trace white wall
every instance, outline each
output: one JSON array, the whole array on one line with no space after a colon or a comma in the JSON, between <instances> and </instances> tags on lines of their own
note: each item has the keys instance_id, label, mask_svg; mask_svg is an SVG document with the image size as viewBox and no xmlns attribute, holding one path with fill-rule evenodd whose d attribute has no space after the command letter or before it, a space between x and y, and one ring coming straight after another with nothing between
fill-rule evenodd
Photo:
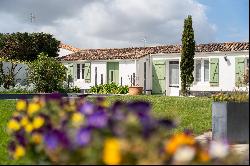
<instances>
[{"instance_id":1,"label":"white wall","mask_svg":"<svg viewBox=\"0 0 250 166\"><path fill-rule=\"evenodd\" d=\"M131 74L136 73L136 69L135 62L134 60L110 60L108 61L91 61L91 81L90 83L86 83L84 79L77 79L77 64L82 64L89 61L78 61L73 62L74 64L74 86L78 86L81 89L89 89L90 87L95 85L95 67L97 67L97 84L101 84L101 74L103 74L103 82L104 84L107 83L107 62L119 62L119 84L121 84L121 76L122 78L122 85L130 85L130 75L133 75ZM63 63L66 67L68 63L72 63L70 62L63 62Z\"/></svg>"},{"instance_id":2,"label":"white wall","mask_svg":"<svg viewBox=\"0 0 250 166\"><path fill-rule=\"evenodd\" d=\"M136 64L135 60L122 60L120 61L119 62L119 82L121 85L121 76L122 78L122 85L126 85L130 86L131 85L130 80L130 76L133 75L134 72L136 75L136 66L135 62Z\"/></svg>"},{"instance_id":3,"label":"white wall","mask_svg":"<svg viewBox=\"0 0 250 166\"><path fill-rule=\"evenodd\" d=\"M250 56L247 54L250 52L228 52L226 53L215 53L197 54L195 58L197 59L204 58L209 58L207 59L214 58L219 58L219 86L210 86L209 82L198 82L200 83L194 82L192 88L191 86L191 90L196 91L231 91L237 89L237 88L235 85L235 58L238 57L246 57ZM224 57L226 54L228 61L225 61ZM202 72L204 71L203 69ZM242 89L244 88L239 88Z\"/></svg>"},{"instance_id":4,"label":"white wall","mask_svg":"<svg viewBox=\"0 0 250 166\"><path fill-rule=\"evenodd\" d=\"M60 48L59 49L59 54L58 52L59 56L58 57L66 56L67 55L73 53L73 51L70 51L66 49Z\"/></svg>"},{"instance_id":5,"label":"white wall","mask_svg":"<svg viewBox=\"0 0 250 166\"><path fill-rule=\"evenodd\" d=\"M27 76L27 72L28 66L25 64L18 64L14 71L14 73L18 73L17 74L15 77L16 83L20 83L22 85L26 85ZM8 73L9 69L7 69L11 67L11 63L9 62L3 62L3 69L4 73ZM20 71L17 70L21 69L20 70Z\"/></svg>"}]
</instances>

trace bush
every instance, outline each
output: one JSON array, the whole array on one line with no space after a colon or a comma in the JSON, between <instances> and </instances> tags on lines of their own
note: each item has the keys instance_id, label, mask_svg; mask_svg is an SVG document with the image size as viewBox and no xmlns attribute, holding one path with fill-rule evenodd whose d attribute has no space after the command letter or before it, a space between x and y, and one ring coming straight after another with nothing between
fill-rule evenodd
<instances>
[{"instance_id":1,"label":"bush","mask_svg":"<svg viewBox=\"0 0 250 166\"><path fill-rule=\"evenodd\" d=\"M33 83L35 86L35 90L38 92L48 92L59 91L63 86L63 82L66 78L66 73L67 69L64 65L53 58L43 53L42 53L38 55L38 59L29 64L29 82Z\"/></svg>"},{"instance_id":2,"label":"bush","mask_svg":"<svg viewBox=\"0 0 250 166\"><path fill-rule=\"evenodd\" d=\"M8 93L13 94L18 94L29 93L33 93L34 91L34 84L28 84L30 85L21 86L18 82L14 87L10 87L9 89L4 88L4 86L0 86L0 93L3 94L8 94L6 93L10 94Z\"/></svg>"},{"instance_id":3,"label":"bush","mask_svg":"<svg viewBox=\"0 0 250 166\"><path fill-rule=\"evenodd\" d=\"M90 93L103 94L127 94L129 90L128 86L119 86L118 84L111 82L113 83L107 84L102 84L94 86L91 87L89 91Z\"/></svg>"},{"instance_id":4,"label":"bush","mask_svg":"<svg viewBox=\"0 0 250 166\"><path fill-rule=\"evenodd\" d=\"M221 142L210 142L202 144L197 141L189 130L187 131L171 135L168 131L177 125L172 119L158 118L154 118L151 114L151 104L144 101L125 102L117 101L112 105L108 105L104 98L98 98L93 102L88 101L83 98L77 99L67 99L63 98L58 94L51 94L51 96L41 97L35 97L31 101L19 100L16 105L16 111L7 124L7 130L11 137L8 148L10 154L12 158L17 160L25 156L32 162L31 164L80 164L109 164L113 165L122 164L191 164L237 164L239 159L230 150L228 145ZM170 134L167 137L166 133Z\"/></svg>"},{"instance_id":5,"label":"bush","mask_svg":"<svg viewBox=\"0 0 250 166\"><path fill-rule=\"evenodd\" d=\"M213 95L212 94L213 101L220 102L248 102L249 100L249 96L248 92L243 92L235 91L237 92L227 93L220 93Z\"/></svg>"}]
</instances>

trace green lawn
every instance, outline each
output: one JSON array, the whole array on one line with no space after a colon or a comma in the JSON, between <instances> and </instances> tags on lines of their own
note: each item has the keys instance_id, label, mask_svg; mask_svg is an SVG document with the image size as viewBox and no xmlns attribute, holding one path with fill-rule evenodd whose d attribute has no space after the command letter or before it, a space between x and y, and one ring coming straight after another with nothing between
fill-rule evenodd
<instances>
[{"instance_id":1,"label":"green lawn","mask_svg":"<svg viewBox=\"0 0 250 166\"><path fill-rule=\"evenodd\" d=\"M195 134L198 135L204 132L211 130L211 110L212 100L208 98L204 98L178 97L154 96L147 96L141 95L143 96L115 96L107 97L108 101L111 103L117 99L125 101L134 100L145 100L151 102L153 107L153 115L157 117L170 117L175 119L179 121L179 127L173 131L181 131L187 128L192 129ZM14 100L0 100L0 160L0 164L26 164L25 160L19 161L14 161L9 159L8 156L7 150L6 150L9 138L6 132L6 128L7 122L15 109L15 105L16 101Z\"/></svg>"}]
</instances>

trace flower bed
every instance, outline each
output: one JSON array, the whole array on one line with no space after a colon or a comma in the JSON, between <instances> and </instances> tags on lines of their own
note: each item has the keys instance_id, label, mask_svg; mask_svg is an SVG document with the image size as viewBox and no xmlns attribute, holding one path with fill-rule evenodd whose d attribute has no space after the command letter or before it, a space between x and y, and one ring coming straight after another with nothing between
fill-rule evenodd
<instances>
[{"instance_id":1,"label":"flower bed","mask_svg":"<svg viewBox=\"0 0 250 166\"><path fill-rule=\"evenodd\" d=\"M203 164L226 163L233 162L228 158L232 159L232 154L229 150L227 145L217 142L212 142L209 144L201 144L195 140L191 132L187 131L173 135L169 135L169 130L176 126L175 122L170 119L157 119L151 116L151 104L146 102L137 101L131 102L126 102L117 101L112 105L108 105L104 98L98 98L93 102L87 101L83 98L79 99L64 99L58 94L54 94L44 97L35 97L31 101L19 100L16 105L16 111L8 123L8 131L11 136L11 140L9 144L9 152L12 158L19 159L25 156L31 159L34 164L138 164L194 164L199 163Z\"/></svg>"}]
</instances>

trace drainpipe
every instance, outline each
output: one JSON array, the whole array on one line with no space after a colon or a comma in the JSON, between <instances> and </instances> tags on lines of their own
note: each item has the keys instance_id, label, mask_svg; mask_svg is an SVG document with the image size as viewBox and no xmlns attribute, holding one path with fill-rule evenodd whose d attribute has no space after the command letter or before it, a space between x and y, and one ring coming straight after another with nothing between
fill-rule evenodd
<instances>
[{"instance_id":1,"label":"drainpipe","mask_svg":"<svg viewBox=\"0 0 250 166\"><path fill-rule=\"evenodd\" d=\"M136 68L135 75L135 84L136 86L138 82L136 81L137 79L136 80L137 74L137 60L135 58L135 64Z\"/></svg>"}]
</instances>

